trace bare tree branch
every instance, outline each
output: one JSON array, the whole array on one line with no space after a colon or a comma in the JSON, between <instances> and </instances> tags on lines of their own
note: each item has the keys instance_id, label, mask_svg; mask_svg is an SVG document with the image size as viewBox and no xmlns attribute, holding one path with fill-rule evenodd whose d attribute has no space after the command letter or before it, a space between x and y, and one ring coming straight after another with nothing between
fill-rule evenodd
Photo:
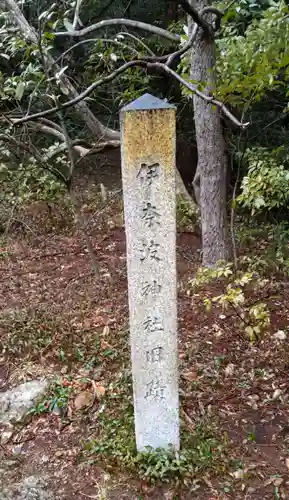
<instances>
[{"instance_id":1,"label":"bare tree branch","mask_svg":"<svg viewBox=\"0 0 289 500\"><path fill-rule=\"evenodd\" d=\"M215 31L220 28L220 21L222 17L222 13L218 9L211 7L206 8L200 13L194 8L188 0L172 0L176 3L180 5L199 27L203 29L204 33L209 36L213 36ZM215 26L213 27L203 18L203 14L207 13L209 12L216 15L217 21Z\"/></svg>"},{"instance_id":2,"label":"bare tree branch","mask_svg":"<svg viewBox=\"0 0 289 500\"><path fill-rule=\"evenodd\" d=\"M55 128L36 121L29 123L29 127L39 131L53 136L59 140L65 143L65 135L60 126L58 130ZM75 152L81 157L82 157L89 153L90 149L85 148L77 143L80 141L73 141L72 146ZM51 158L56 155L55 151L53 155L46 155L46 159ZM58 148L58 153L67 148ZM11 119L12 124L15 123L15 119ZM45 120L49 123L54 123L49 120Z\"/></svg>"},{"instance_id":3,"label":"bare tree branch","mask_svg":"<svg viewBox=\"0 0 289 500\"><path fill-rule=\"evenodd\" d=\"M92 38L90 39L86 39L79 42L70 47L56 59L55 64L57 64L60 60L62 61L66 55L76 48L77 47L84 44L94 42L100 42L98 41L104 42L113 43L123 47L129 50L135 54L137 57L140 53L132 47L129 46L124 43L119 41L115 39L103 38Z\"/></svg>"},{"instance_id":4,"label":"bare tree branch","mask_svg":"<svg viewBox=\"0 0 289 500\"><path fill-rule=\"evenodd\" d=\"M113 80L129 68L138 66L150 69L157 69L168 74L178 80L183 85L189 89L192 93L197 95L210 104L217 106L234 124L243 129L247 127L250 123L241 123L229 110L223 103L215 99L214 96L210 96L205 94L198 89L196 85L186 81L168 66L160 62L149 62L145 60L135 60L133 61L129 61L118 68L113 72L90 85L87 89L76 97L76 98L66 102L59 107L55 107L29 116L26 116L14 122L15 126L47 116L55 113L60 109L66 109L76 104L87 97L98 87Z\"/></svg>"},{"instance_id":5,"label":"bare tree branch","mask_svg":"<svg viewBox=\"0 0 289 500\"><path fill-rule=\"evenodd\" d=\"M154 53L141 39L134 35L128 32L124 31L120 32L116 35L116 38L122 36L126 36L134 40L139 44L143 46L143 48L145 48L150 55L154 57L155 55Z\"/></svg>"},{"instance_id":6,"label":"bare tree branch","mask_svg":"<svg viewBox=\"0 0 289 500\"><path fill-rule=\"evenodd\" d=\"M33 27L31 26L23 15L15 0L0 0L0 8L9 12L12 23L16 23L21 31L28 40L37 45L38 45L38 38L37 33ZM106 139L117 139L119 134L118 132L105 127L94 115L89 108L86 102L81 99L77 103L77 108L84 121L93 134L94 136ZM77 98L78 94L76 90L71 83L68 77L63 72L60 77L61 85L61 89L64 94L68 95L72 98ZM54 68L55 73L59 72L60 68L55 63L52 57L48 54L45 55L49 67Z\"/></svg>"},{"instance_id":7,"label":"bare tree branch","mask_svg":"<svg viewBox=\"0 0 289 500\"><path fill-rule=\"evenodd\" d=\"M76 6L75 9L73 24L73 29L76 30L78 25L79 24L83 26L82 22L80 20L79 15L82 2L82 0L77 0Z\"/></svg>"},{"instance_id":8,"label":"bare tree branch","mask_svg":"<svg viewBox=\"0 0 289 500\"><path fill-rule=\"evenodd\" d=\"M71 139L69 135L61 112L58 113L61 123L62 128L64 132L64 139L67 149L70 162L69 168L70 172L70 176L69 180L67 184L68 192L76 218L78 224L80 229L83 234L90 257L91 258L92 266L96 274L100 273L99 272L97 258L91 241L86 231L86 222L81 210L81 206L77 197L73 189L72 182L71 183L75 168L75 157L74 153Z\"/></svg>"},{"instance_id":9,"label":"bare tree branch","mask_svg":"<svg viewBox=\"0 0 289 500\"><path fill-rule=\"evenodd\" d=\"M53 128L54 128L60 132L62 132L61 126L56 123L48 119L44 118L40 121Z\"/></svg>"},{"instance_id":10,"label":"bare tree branch","mask_svg":"<svg viewBox=\"0 0 289 500\"><path fill-rule=\"evenodd\" d=\"M156 62L157 63L152 63L152 66L161 70L169 74L175 78L186 87L194 94L198 95L198 97L219 108L230 120L233 123L237 126L243 129L247 128L250 122L243 123L238 120L221 101L219 101L212 96L209 96L200 91L196 86L188 82L187 82L168 66L164 64Z\"/></svg>"},{"instance_id":11,"label":"bare tree branch","mask_svg":"<svg viewBox=\"0 0 289 500\"><path fill-rule=\"evenodd\" d=\"M161 28L145 23L138 21L120 18L112 19L104 20L80 30L71 31L59 32L54 33L55 36L64 36L76 38L83 37L93 32L104 28L108 26L118 26L120 25L142 30L146 31L159 36L168 40L175 42L179 42L182 38L178 35L170 32ZM4 0L7 1L12 1L10 0Z\"/></svg>"},{"instance_id":12,"label":"bare tree branch","mask_svg":"<svg viewBox=\"0 0 289 500\"><path fill-rule=\"evenodd\" d=\"M152 61L156 62L158 61L160 62L165 61L165 62L167 66L171 66L173 62L176 58L180 57L186 52L191 49L192 46L196 38L196 36L198 32L199 27L195 24L194 28L190 37L187 43L183 45L180 49L168 55L160 56L149 57L142 58L148 61Z\"/></svg>"},{"instance_id":13,"label":"bare tree branch","mask_svg":"<svg viewBox=\"0 0 289 500\"><path fill-rule=\"evenodd\" d=\"M0 134L0 141L3 141L12 144L17 147L21 149L34 157L42 168L47 170L55 176L62 182L65 184L67 183L67 179L62 173L62 172L54 168L46 162L34 147L32 148L29 143L25 143L18 141L15 137L5 134Z\"/></svg>"},{"instance_id":14,"label":"bare tree branch","mask_svg":"<svg viewBox=\"0 0 289 500\"><path fill-rule=\"evenodd\" d=\"M91 155L101 151L106 148L113 147L111 148L116 148L120 146L120 141L118 140L114 140L102 142L97 143L96 145L92 145L90 149L78 146L76 143L80 141L73 140L72 145L75 151L80 154L80 158L83 158L85 156ZM59 147L45 155L45 159L47 160L51 159L67 149L66 143L62 143Z\"/></svg>"},{"instance_id":15,"label":"bare tree branch","mask_svg":"<svg viewBox=\"0 0 289 500\"><path fill-rule=\"evenodd\" d=\"M30 127L36 130L38 130L46 134L52 135L58 139L63 142L65 139L65 137L63 131L60 131L54 128L39 122L33 122L29 124ZM14 122L15 122L15 120L11 121Z\"/></svg>"}]
</instances>

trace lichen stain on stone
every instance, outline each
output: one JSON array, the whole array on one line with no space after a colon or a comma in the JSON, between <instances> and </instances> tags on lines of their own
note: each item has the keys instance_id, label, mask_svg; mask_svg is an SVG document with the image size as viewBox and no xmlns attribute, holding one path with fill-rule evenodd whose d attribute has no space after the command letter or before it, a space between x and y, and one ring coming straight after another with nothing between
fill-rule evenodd
<instances>
[{"instance_id":1,"label":"lichen stain on stone","mask_svg":"<svg viewBox=\"0 0 289 500\"><path fill-rule=\"evenodd\" d=\"M170 171L175 168L174 160L175 156L175 110L171 109L164 109L166 110L130 111L125 113L123 119L123 135L122 133L123 142L122 146L125 159L124 169L134 169L139 168L139 164L145 161L160 162L165 171Z\"/></svg>"}]
</instances>

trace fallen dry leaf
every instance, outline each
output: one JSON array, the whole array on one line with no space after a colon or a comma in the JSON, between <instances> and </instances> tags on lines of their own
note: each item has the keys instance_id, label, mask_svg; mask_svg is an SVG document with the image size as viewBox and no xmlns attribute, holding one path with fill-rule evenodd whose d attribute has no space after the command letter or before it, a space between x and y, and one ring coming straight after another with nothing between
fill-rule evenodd
<instances>
[{"instance_id":1,"label":"fallen dry leaf","mask_svg":"<svg viewBox=\"0 0 289 500\"><path fill-rule=\"evenodd\" d=\"M104 395L106 391L105 387L92 381L94 391L96 396L99 398Z\"/></svg>"},{"instance_id":2,"label":"fallen dry leaf","mask_svg":"<svg viewBox=\"0 0 289 500\"><path fill-rule=\"evenodd\" d=\"M93 401L93 395L91 392L87 391L83 391L77 395L74 400L74 406L76 410L79 410L85 407L87 407L91 405Z\"/></svg>"},{"instance_id":3,"label":"fallen dry leaf","mask_svg":"<svg viewBox=\"0 0 289 500\"><path fill-rule=\"evenodd\" d=\"M274 400L278 398L282 393L283 392L279 389L276 389L274 392L272 397Z\"/></svg>"},{"instance_id":4,"label":"fallen dry leaf","mask_svg":"<svg viewBox=\"0 0 289 500\"><path fill-rule=\"evenodd\" d=\"M186 380L191 381L196 380L198 377L197 372L193 370L193 371L186 372L182 373L182 377Z\"/></svg>"},{"instance_id":5,"label":"fallen dry leaf","mask_svg":"<svg viewBox=\"0 0 289 500\"><path fill-rule=\"evenodd\" d=\"M102 350L109 348L113 347L110 345L112 344L110 344L103 339L101 339L100 345Z\"/></svg>"},{"instance_id":6,"label":"fallen dry leaf","mask_svg":"<svg viewBox=\"0 0 289 500\"><path fill-rule=\"evenodd\" d=\"M110 329L108 325L105 325L102 332L102 335L106 336L107 335L110 333Z\"/></svg>"}]
</instances>

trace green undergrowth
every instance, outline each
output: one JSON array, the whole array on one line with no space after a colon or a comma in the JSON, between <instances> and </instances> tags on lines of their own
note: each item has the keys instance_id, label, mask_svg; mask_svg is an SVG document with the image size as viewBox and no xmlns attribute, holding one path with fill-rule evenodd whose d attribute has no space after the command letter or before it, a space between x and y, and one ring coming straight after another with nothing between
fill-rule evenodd
<instances>
[{"instance_id":1,"label":"green undergrowth","mask_svg":"<svg viewBox=\"0 0 289 500\"><path fill-rule=\"evenodd\" d=\"M96 329L92 327L76 326L70 323L69 318L61 317L59 311L39 309L32 310L24 309L16 311L5 311L0 314L0 327L1 331L0 344L0 353L19 358L26 357L34 361L47 357L66 366L70 369L77 364L88 370L92 369L98 366L103 366L114 361L125 346L126 334L118 334L117 340L113 338L113 332L106 333L101 329ZM109 334L109 345L105 343Z\"/></svg>"},{"instance_id":2,"label":"green undergrowth","mask_svg":"<svg viewBox=\"0 0 289 500\"><path fill-rule=\"evenodd\" d=\"M240 259L241 264L250 271L257 272L263 276L269 276L273 274L289 277L289 223L284 221L279 223L273 224L251 223L251 225L241 224L237 225L237 229L236 233L238 244L246 250L246 254Z\"/></svg>"},{"instance_id":3,"label":"green undergrowth","mask_svg":"<svg viewBox=\"0 0 289 500\"><path fill-rule=\"evenodd\" d=\"M176 215L177 227L185 229L189 231L194 231L196 227L199 223L199 214L198 209L196 204L193 209L193 205L191 205L185 200L183 196L177 194L176 207Z\"/></svg>"},{"instance_id":4,"label":"green undergrowth","mask_svg":"<svg viewBox=\"0 0 289 500\"><path fill-rule=\"evenodd\" d=\"M42 399L38 400L34 406L29 410L28 415L38 415L55 411L61 415L65 413L67 409L70 397L73 392L73 388L64 384L63 383L60 378L56 378L50 385L48 390Z\"/></svg>"},{"instance_id":5,"label":"green undergrowth","mask_svg":"<svg viewBox=\"0 0 289 500\"><path fill-rule=\"evenodd\" d=\"M205 419L196 423L194 432L188 430L185 426L181 426L181 451L176 451L172 448L155 450L148 447L145 452L137 452L135 442L131 376L124 374L112 385L111 390L103 400L103 411L97 416L97 426L92 436L83 443L83 451L79 460L91 463L103 463L106 469L118 469L123 472L130 472L149 483L164 483L189 484L195 478L206 472L218 469L224 471L225 466L221 459L224 451L224 446L215 427Z\"/></svg>"}]
</instances>

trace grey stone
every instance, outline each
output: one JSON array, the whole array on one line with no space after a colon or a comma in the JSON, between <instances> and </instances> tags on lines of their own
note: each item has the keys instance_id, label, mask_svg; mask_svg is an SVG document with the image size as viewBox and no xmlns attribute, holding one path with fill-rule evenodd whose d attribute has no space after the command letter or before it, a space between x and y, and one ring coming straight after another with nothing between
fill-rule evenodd
<instances>
[{"instance_id":1,"label":"grey stone","mask_svg":"<svg viewBox=\"0 0 289 500\"><path fill-rule=\"evenodd\" d=\"M130 320L130 332L134 401L135 426L137 449L141 451L148 446L155 448L167 448L171 444L175 449L179 449L178 354L177 356L176 265L175 161L175 107L146 95L122 110L121 114L122 146L122 172L127 252L127 262Z\"/></svg>"},{"instance_id":2,"label":"grey stone","mask_svg":"<svg viewBox=\"0 0 289 500\"><path fill-rule=\"evenodd\" d=\"M0 500L58 500L53 493L47 489L47 483L43 477L33 476L29 476L24 479L22 483L13 484L8 488L3 489L0 493Z\"/></svg>"},{"instance_id":3,"label":"grey stone","mask_svg":"<svg viewBox=\"0 0 289 500\"><path fill-rule=\"evenodd\" d=\"M8 424L12 421L20 421L30 408L32 408L36 400L44 394L48 386L48 381L44 380L36 380L32 381L26 382L10 390L0 394L0 424Z\"/></svg>"},{"instance_id":4,"label":"grey stone","mask_svg":"<svg viewBox=\"0 0 289 500\"><path fill-rule=\"evenodd\" d=\"M166 100L162 100L148 93L146 93L141 96L132 102L128 104L122 108L122 113L125 112L135 110L139 110L166 109L170 108L174 109L176 107L175 106L171 104Z\"/></svg>"}]
</instances>

